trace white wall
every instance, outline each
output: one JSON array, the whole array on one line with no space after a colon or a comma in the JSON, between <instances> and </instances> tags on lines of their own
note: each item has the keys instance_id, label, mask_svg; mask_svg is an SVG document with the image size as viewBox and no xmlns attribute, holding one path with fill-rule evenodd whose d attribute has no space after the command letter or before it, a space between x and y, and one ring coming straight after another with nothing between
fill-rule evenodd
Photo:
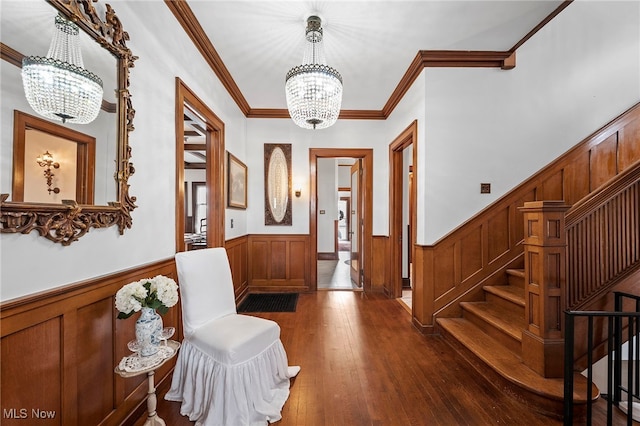
<instances>
[{"instance_id":1,"label":"white wall","mask_svg":"<svg viewBox=\"0 0 640 426\"><path fill-rule=\"evenodd\" d=\"M414 82L411 87L386 121L388 127L386 131L388 141L387 145L394 141L403 131L415 121L417 121L417 141L411 150L417 150L417 165L413 165L417 173L414 177L414 183L416 186L416 207L417 221L416 225L417 235L424 231L425 226L423 218L423 213L425 210L424 200L426 188L425 181L423 177L426 164L426 156L422 153L426 150L424 141L425 129L427 125L431 125L430 121L425 115L425 76L426 72L424 69ZM387 211L387 229L385 234L388 235L388 208ZM386 189L390 185L386 183Z\"/></svg>"},{"instance_id":2,"label":"white wall","mask_svg":"<svg viewBox=\"0 0 640 426\"><path fill-rule=\"evenodd\" d=\"M495 69L454 69L428 68L426 72L426 120L425 149L419 149L418 244L432 244L467 219L640 100L640 2L613 2L575 1L517 51L516 69L506 71ZM492 194L480 194L480 182L491 182Z\"/></svg>"},{"instance_id":3,"label":"white wall","mask_svg":"<svg viewBox=\"0 0 640 426\"><path fill-rule=\"evenodd\" d=\"M352 159L340 159L338 162L338 188L350 188L351 184L351 166L355 160ZM346 162L350 163L347 166Z\"/></svg>"},{"instance_id":4,"label":"white wall","mask_svg":"<svg viewBox=\"0 0 640 426\"><path fill-rule=\"evenodd\" d=\"M225 123L226 149L231 151L241 160L246 162L245 142L245 118L212 72L170 11L163 2L116 1L109 1L131 38L128 44L134 55L140 56L131 72L131 86L132 102L136 112L134 122L135 130L131 133L132 161L137 172L130 178L130 193L137 197L138 208L132 212L133 227L120 236L116 228L93 229L78 241L67 247L52 243L34 232L28 235L0 234L1 282L0 300L6 300L172 257L175 252L175 77L179 76ZM246 211L228 209L226 213L227 238L246 234ZM2 111L2 139L7 138L5 130L13 124ZM3 110L5 106L5 64L2 65ZM4 171L8 161L2 151L2 167ZM229 218L234 218L234 230L229 229Z\"/></svg>"},{"instance_id":5,"label":"white wall","mask_svg":"<svg viewBox=\"0 0 640 426\"><path fill-rule=\"evenodd\" d=\"M387 154L389 141L385 136L386 122L376 120L340 120L332 127L320 130L310 130L299 128L290 119L247 119L247 152L254 153L248 159L248 188L247 233L252 234L309 234L309 148L373 148L374 188L388 188L388 165ZM263 147L265 143L292 143L292 175L294 189L297 185L302 188L301 198L293 197L292 210L292 226L264 226L264 185L263 180L264 172ZM388 190L380 190L373 193L373 235L386 235L388 227L387 207L388 201Z\"/></svg>"},{"instance_id":6,"label":"white wall","mask_svg":"<svg viewBox=\"0 0 640 426\"><path fill-rule=\"evenodd\" d=\"M319 158L317 162L317 200L318 198L317 207L318 211L317 220L318 233L317 234L317 249L319 253L333 253L335 249L335 231L334 233L335 221L339 219L338 208L338 203L337 168L336 159L332 158Z\"/></svg>"},{"instance_id":7,"label":"white wall","mask_svg":"<svg viewBox=\"0 0 640 426\"><path fill-rule=\"evenodd\" d=\"M131 194L137 197L138 208L133 211L133 227L120 236L115 228L93 230L67 248L35 235L0 234L0 297L2 301L172 257L175 250L174 224L175 220L175 76L179 76L225 123L225 147L248 166L248 210L226 209L226 239L253 233L307 234L309 230L309 148L374 148L373 234L388 235L388 144L414 120L418 120L417 243L431 244L602 125L640 100L640 2L574 2L517 51L517 68L507 71L492 69L425 69L386 121L342 120L329 129L314 131L300 129L288 119L245 119L163 2L110 1L130 36L129 46L139 59L131 71L131 94L136 114L130 140L136 173L130 178ZM293 184L302 188L302 197L293 199L293 226L264 226L263 143L292 143ZM491 195L479 195L479 182L492 182ZM2 136L3 142L12 123L2 111ZM5 105L5 63L1 68L3 109ZM11 163L2 149L2 171ZM2 191L6 191L6 179L2 179Z\"/></svg>"}]
</instances>

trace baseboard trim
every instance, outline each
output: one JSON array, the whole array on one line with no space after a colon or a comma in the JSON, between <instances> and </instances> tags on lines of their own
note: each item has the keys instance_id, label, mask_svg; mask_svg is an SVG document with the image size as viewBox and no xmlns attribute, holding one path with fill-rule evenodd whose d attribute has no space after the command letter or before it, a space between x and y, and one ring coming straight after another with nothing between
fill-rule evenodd
<instances>
[{"instance_id":1,"label":"baseboard trim","mask_svg":"<svg viewBox=\"0 0 640 426\"><path fill-rule=\"evenodd\" d=\"M318 252L317 256L317 260L339 260L339 256L338 253L334 252Z\"/></svg>"},{"instance_id":2,"label":"baseboard trim","mask_svg":"<svg viewBox=\"0 0 640 426\"><path fill-rule=\"evenodd\" d=\"M416 327L420 333L427 335L432 335L439 334L439 332L434 325L424 325L419 322L415 317L412 317L412 323L414 327Z\"/></svg>"}]
</instances>

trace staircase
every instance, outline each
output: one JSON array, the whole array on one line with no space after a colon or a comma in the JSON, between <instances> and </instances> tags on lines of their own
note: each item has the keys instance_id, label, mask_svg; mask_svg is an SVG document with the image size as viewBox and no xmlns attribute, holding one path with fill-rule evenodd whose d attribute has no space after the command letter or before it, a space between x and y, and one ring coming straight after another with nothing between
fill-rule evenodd
<instances>
[{"instance_id":1,"label":"staircase","mask_svg":"<svg viewBox=\"0 0 640 426\"><path fill-rule=\"evenodd\" d=\"M535 410L555 418L562 418L563 406L563 378L548 379L541 376L525 365L522 360L522 331L525 326L524 273L523 269L506 269L503 285L483 286L484 301L460 302L462 318L439 318L435 321L446 339L487 379ZM575 378L576 384L575 392L576 396L575 402L577 407L576 418L581 415L586 403L586 379L578 373ZM595 388L593 393L597 398L598 392Z\"/></svg>"},{"instance_id":2,"label":"staircase","mask_svg":"<svg viewBox=\"0 0 640 426\"><path fill-rule=\"evenodd\" d=\"M634 270L640 269L640 222L626 219L640 217L640 144L640 102L591 135L521 184L432 245L415 247L413 261L416 284L412 323L426 333L440 333L491 383L536 411L558 418L563 418L564 395L562 378L563 370L561 343L563 339L562 316L563 309L602 310L608 302L607 293L615 289L635 293L639 290L618 288ZM558 233L567 243L556 246L540 233L550 232L555 228L524 221L533 208L541 208L543 215L555 215ZM527 265L534 281L525 287L524 263L533 245L541 257L562 251L555 259L565 259L566 265L560 268L539 260L534 269ZM585 377L574 372L574 418L583 419L586 414L588 384ZM586 363L586 333L576 340L576 370ZM599 390L591 385L592 399L599 398ZM528 235L534 227L538 231L537 242ZM606 329L596 338L596 343L606 340ZM567 211L561 204L572 207Z\"/></svg>"}]
</instances>

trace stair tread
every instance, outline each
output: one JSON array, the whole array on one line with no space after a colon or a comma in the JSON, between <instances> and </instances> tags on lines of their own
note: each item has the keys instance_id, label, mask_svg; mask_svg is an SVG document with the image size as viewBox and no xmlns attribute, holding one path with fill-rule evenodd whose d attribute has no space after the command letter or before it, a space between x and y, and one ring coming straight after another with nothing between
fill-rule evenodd
<instances>
[{"instance_id":1,"label":"stair tread","mask_svg":"<svg viewBox=\"0 0 640 426\"><path fill-rule=\"evenodd\" d=\"M510 285L501 285L499 286L487 286L483 287L484 290L511 302L518 306L525 307L524 289L522 288Z\"/></svg>"},{"instance_id":2,"label":"stair tread","mask_svg":"<svg viewBox=\"0 0 640 426\"><path fill-rule=\"evenodd\" d=\"M486 322L507 334L517 341L522 341L522 331L525 326L524 316L517 315L503 308L499 307L494 304L486 302L461 302L460 305L463 309L472 313L483 319Z\"/></svg>"},{"instance_id":3,"label":"stair tread","mask_svg":"<svg viewBox=\"0 0 640 426\"><path fill-rule=\"evenodd\" d=\"M549 398L562 401L564 397L564 382L563 378L550 379L542 377L524 364L519 356L501 344L495 339L487 334L479 327L467 319L461 318L438 318L437 322L445 331L457 340L488 366L510 382L531 392ZM586 381L582 375L575 373L575 378L574 402L586 402Z\"/></svg>"},{"instance_id":4,"label":"stair tread","mask_svg":"<svg viewBox=\"0 0 640 426\"><path fill-rule=\"evenodd\" d=\"M507 274L524 278L524 269L507 269L506 272Z\"/></svg>"}]
</instances>

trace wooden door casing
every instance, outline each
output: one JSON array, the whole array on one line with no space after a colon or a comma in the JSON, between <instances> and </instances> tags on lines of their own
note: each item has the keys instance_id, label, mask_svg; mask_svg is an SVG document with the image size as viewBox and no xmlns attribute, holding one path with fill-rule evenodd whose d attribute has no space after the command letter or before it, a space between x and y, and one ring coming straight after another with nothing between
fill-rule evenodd
<instances>
[{"instance_id":1,"label":"wooden door casing","mask_svg":"<svg viewBox=\"0 0 640 426\"><path fill-rule=\"evenodd\" d=\"M363 170L362 178L363 214L363 228L362 255L363 265L363 291L372 291L373 246L372 221L373 210L372 206L373 190L373 149L355 148L309 148L310 171L309 232L310 239L309 243L310 253L310 273L309 290L313 291L317 290L317 249L317 158L331 158L346 157L362 159L362 166Z\"/></svg>"},{"instance_id":2,"label":"wooden door casing","mask_svg":"<svg viewBox=\"0 0 640 426\"><path fill-rule=\"evenodd\" d=\"M350 274L351 280L359 286L362 286L361 268L362 264L361 260L362 256L361 248L362 236L362 229L361 210L362 208L360 186L361 188L361 169L360 160L357 160L351 167L350 171L351 181L351 195L352 199L350 215L352 224L351 233L350 268Z\"/></svg>"},{"instance_id":3,"label":"wooden door casing","mask_svg":"<svg viewBox=\"0 0 640 426\"><path fill-rule=\"evenodd\" d=\"M417 121L414 121L402 132L396 138L389 146L390 176L389 218L390 222L390 234L389 238L390 244L390 271L389 282L385 287L385 292L391 297L397 298L402 296L402 246L403 222L402 218L403 204L403 152L409 145L413 147L412 159L413 167L413 183L417 182L418 171L417 166ZM409 240L414 243L416 239L416 227L412 225ZM416 185L411 185L410 200L416 200ZM415 207L411 212L409 223L415 224ZM409 257L413 260L415 244L412 244Z\"/></svg>"}]
</instances>

